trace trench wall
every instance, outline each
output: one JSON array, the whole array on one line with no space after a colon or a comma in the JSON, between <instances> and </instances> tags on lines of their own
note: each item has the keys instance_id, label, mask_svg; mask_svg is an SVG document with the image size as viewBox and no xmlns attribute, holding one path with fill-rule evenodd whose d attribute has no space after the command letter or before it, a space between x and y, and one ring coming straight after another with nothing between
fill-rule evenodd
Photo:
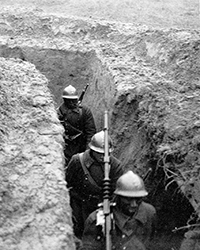
<instances>
[{"instance_id":1,"label":"trench wall","mask_svg":"<svg viewBox=\"0 0 200 250\"><path fill-rule=\"evenodd\" d=\"M33 63L39 71L47 77L48 81L48 86L52 94L56 109L62 102L62 92L64 88L70 84L74 86L77 89L79 96L88 82L89 86L83 100L83 105L86 104L90 107L94 115L97 127L97 131L103 129L104 123L103 118L104 110L108 110L110 114L114 103L115 88L112 77L107 68L98 58L94 50L89 51L73 50L63 50L47 48L31 47L15 46L10 47L7 45L0 44L0 56L7 58L18 58Z\"/></svg>"},{"instance_id":2,"label":"trench wall","mask_svg":"<svg viewBox=\"0 0 200 250\"><path fill-rule=\"evenodd\" d=\"M54 250L69 249L74 250L73 235L68 193L64 179L63 141L62 137L63 129L58 120L52 96L47 86L47 79L36 69L34 65L19 59L6 59L1 57L0 64L0 70L1 74L0 81L0 115L1 113L0 126L0 194L0 249L8 250L45 249Z\"/></svg>"},{"instance_id":3,"label":"trench wall","mask_svg":"<svg viewBox=\"0 0 200 250\"><path fill-rule=\"evenodd\" d=\"M199 201L198 193L199 187L199 98L199 32L184 30L154 30L147 27L134 27L130 24L120 24L96 23L91 21L46 17L41 18L32 14L24 18L9 16L8 21L15 28L7 33L15 38L1 39L1 52L3 57L19 57L23 60L31 61L49 80L49 88L55 96L55 106L59 105L61 92L66 82L74 84L80 92L87 82L90 81L90 86L83 102L90 106L94 114L98 129L103 129L103 111L108 107L110 115L110 130L115 146L114 154L122 160L126 169L131 168L144 176L149 167L154 168L148 184L153 203L164 218L162 212L165 208L166 220L170 214L173 224L169 225L170 230L178 225L178 206L173 218L171 212L174 207L170 201L171 197L179 204L178 192L174 196L173 189L180 191L179 187L197 212ZM186 223L189 215L193 211L187 202L183 202L185 219L182 223ZM156 203L158 199L163 202ZM22 34L27 39L21 38ZM16 56L14 50L18 51ZM176 217L177 221L173 222ZM178 186L174 186L175 182Z\"/></svg>"}]
</instances>

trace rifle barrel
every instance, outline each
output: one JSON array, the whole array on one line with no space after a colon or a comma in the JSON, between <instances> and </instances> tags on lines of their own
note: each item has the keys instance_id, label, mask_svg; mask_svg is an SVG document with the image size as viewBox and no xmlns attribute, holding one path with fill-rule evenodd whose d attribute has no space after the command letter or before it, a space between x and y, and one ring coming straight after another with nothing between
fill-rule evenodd
<instances>
[{"instance_id":1,"label":"rifle barrel","mask_svg":"<svg viewBox=\"0 0 200 250\"><path fill-rule=\"evenodd\" d=\"M86 91L87 91L87 89L89 85L89 83L87 83L87 84L84 88L79 98L79 103L82 102L84 96Z\"/></svg>"}]
</instances>

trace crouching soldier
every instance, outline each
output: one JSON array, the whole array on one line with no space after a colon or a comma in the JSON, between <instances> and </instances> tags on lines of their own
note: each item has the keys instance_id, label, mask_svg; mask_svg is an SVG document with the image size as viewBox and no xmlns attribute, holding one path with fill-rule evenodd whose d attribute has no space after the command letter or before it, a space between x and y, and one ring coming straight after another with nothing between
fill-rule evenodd
<instances>
[{"instance_id":1,"label":"crouching soldier","mask_svg":"<svg viewBox=\"0 0 200 250\"><path fill-rule=\"evenodd\" d=\"M131 171L128 171L119 178L116 185L115 196L116 206L113 207L113 224L111 232L111 243L112 249L121 250L141 250L150 249L149 244L153 234L155 227L156 217L156 213L155 208L151 205L143 201L143 197L147 196L147 192L145 189L143 181L139 176ZM82 241L83 245L80 250L106 250L105 242L104 225L98 222L100 217L98 214L101 210L97 210L90 214L86 221Z\"/></svg>"},{"instance_id":2,"label":"crouching soldier","mask_svg":"<svg viewBox=\"0 0 200 250\"><path fill-rule=\"evenodd\" d=\"M96 210L98 208L98 204L103 201L103 190L104 168L104 130L95 134L92 138L89 144L89 149L84 152L85 153L76 154L72 157L67 167L66 172L67 187L69 188L70 194L70 203L72 210L73 219L74 227L74 232L76 237L81 238L84 227L84 223L89 214ZM111 196L115 189L117 179L121 176L123 172L121 166L121 162L111 154L110 159L110 169L111 191ZM110 153L113 150L111 138L109 136L109 149Z\"/></svg>"}]
</instances>

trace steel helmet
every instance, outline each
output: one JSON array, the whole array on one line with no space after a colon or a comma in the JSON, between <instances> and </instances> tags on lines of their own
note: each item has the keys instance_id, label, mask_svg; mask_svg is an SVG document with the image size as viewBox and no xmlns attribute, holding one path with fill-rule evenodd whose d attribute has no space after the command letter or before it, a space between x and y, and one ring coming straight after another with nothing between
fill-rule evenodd
<instances>
[{"instance_id":1,"label":"steel helmet","mask_svg":"<svg viewBox=\"0 0 200 250\"><path fill-rule=\"evenodd\" d=\"M92 137L90 142L88 146L90 146L88 147L96 152L103 153L104 153L104 131L101 131L97 133ZM112 152L113 151L112 142L111 138L109 136L108 138L109 148L109 152Z\"/></svg>"},{"instance_id":2,"label":"steel helmet","mask_svg":"<svg viewBox=\"0 0 200 250\"><path fill-rule=\"evenodd\" d=\"M116 189L114 193L121 196L130 197L143 197L148 195L147 191L145 189L144 183L141 177L129 170L129 171L122 175L117 181L116 185Z\"/></svg>"},{"instance_id":3,"label":"steel helmet","mask_svg":"<svg viewBox=\"0 0 200 250\"><path fill-rule=\"evenodd\" d=\"M71 85L67 86L63 91L63 93L62 97L68 99L78 99L78 95L76 89Z\"/></svg>"}]
</instances>

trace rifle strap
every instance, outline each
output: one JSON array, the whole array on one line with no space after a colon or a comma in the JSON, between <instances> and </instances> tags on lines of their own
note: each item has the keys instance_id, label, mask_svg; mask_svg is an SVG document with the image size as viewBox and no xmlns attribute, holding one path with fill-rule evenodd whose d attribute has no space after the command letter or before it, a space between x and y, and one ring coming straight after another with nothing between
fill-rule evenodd
<instances>
[{"instance_id":1,"label":"rifle strap","mask_svg":"<svg viewBox=\"0 0 200 250\"><path fill-rule=\"evenodd\" d=\"M85 153L80 153L79 155L79 159L83 170L85 175L87 176L90 183L94 186L95 186L96 189L101 192L102 190L97 184L93 178L92 177L88 169L85 165L84 161L83 160L83 154Z\"/></svg>"}]
</instances>

